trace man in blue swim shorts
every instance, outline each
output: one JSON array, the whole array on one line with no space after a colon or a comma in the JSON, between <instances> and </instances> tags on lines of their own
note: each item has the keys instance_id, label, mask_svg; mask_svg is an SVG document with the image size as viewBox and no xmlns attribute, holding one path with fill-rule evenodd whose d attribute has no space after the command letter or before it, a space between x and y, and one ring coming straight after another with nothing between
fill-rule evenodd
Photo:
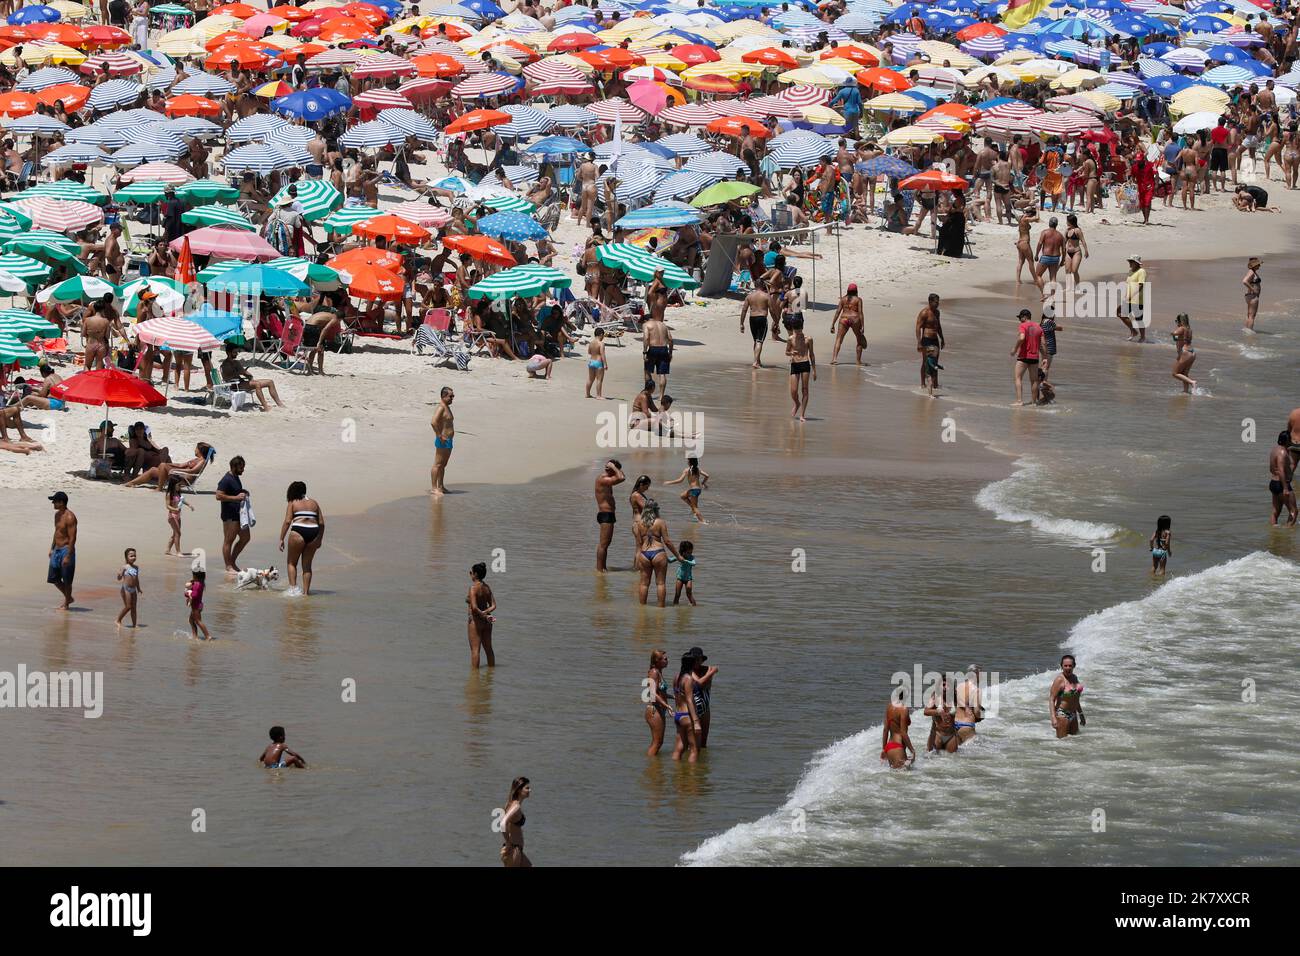
<instances>
[{"instance_id":1,"label":"man in blue swim shorts","mask_svg":"<svg viewBox=\"0 0 1300 956\"><path fill-rule=\"evenodd\" d=\"M75 573L77 526L77 518L68 508L68 495L60 490L49 497L54 509L54 532L50 548L47 582L56 586L63 597L62 610L68 609L73 603L71 589Z\"/></svg>"},{"instance_id":2,"label":"man in blue swim shorts","mask_svg":"<svg viewBox=\"0 0 1300 956\"><path fill-rule=\"evenodd\" d=\"M452 452L455 428L453 414L450 406L454 398L454 391L449 387L443 387L440 392L440 403L432 418L431 425L435 433L435 462L431 470L431 495L440 496L448 492L444 483L445 470Z\"/></svg>"}]
</instances>

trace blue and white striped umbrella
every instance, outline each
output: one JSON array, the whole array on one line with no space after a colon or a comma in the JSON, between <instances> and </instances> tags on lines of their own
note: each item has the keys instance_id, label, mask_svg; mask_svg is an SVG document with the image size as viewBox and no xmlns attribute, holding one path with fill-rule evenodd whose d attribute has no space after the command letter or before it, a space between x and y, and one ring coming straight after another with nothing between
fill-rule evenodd
<instances>
[{"instance_id":1,"label":"blue and white striped umbrella","mask_svg":"<svg viewBox=\"0 0 1300 956\"><path fill-rule=\"evenodd\" d=\"M81 78L76 74L66 68L56 67L45 67L32 72L17 83L16 88L23 92L36 92L52 86L67 83L78 83Z\"/></svg>"},{"instance_id":2,"label":"blue and white striped umbrella","mask_svg":"<svg viewBox=\"0 0 1300 956\"><path fill-rule=\"evenodd\" d=\"M1136 96L1139 91L1131 86L1123 84L1111 83L1107 83L1096 88L1096 91L1107 94L1121 100L1125 100Z\"/></svg>"},{"instance_id":3,"label":"blue and white striped umbrella","mask_svg":"<svg viewBox=\"0 0 1300 956\"><path fill-rule=\"evenodd\" d=\"M72 143L52 151L41 157L41 165L47 167L56 165L81 163L86 164L104 164L111 163L111 157L106 151L96 145L84 143Z\"/></svg>"},{"instance_id":4,"label":"blue and white striped umbrella","mask_svg":"<svg viewBox=\"0 0 1300 956\"><path fill-rule=\"evenodd\" d=\"M164 125L171 130L186 138L195 139L211 139L223 133L222 128L212 121L197 117L191 116L187 117L180 117L167 121Z\"/></svg>"},{"instance_id":5,"label":"blue and white striped umbrella","mask_svg":"<svg viewBox=\"0 0 1300 956\"><path fill-rule=\"evenodd\" d=\"M96 146L108 149L117 149L130 144L131 140L126 136L124 130L106 127L97 123L86 126L71 129L64 135L65 142Z\"/></svg>"},{"instance_id":6,"label":"blue and white striped umbrella","mask_svg":"<svg viewBox=\"0 0 1300 956\"><path fill-rule=\"evenodd\" d=\"M830 41L847 42L851 39L845 31L834 25L817 21L817 25L813 25L797 27L785 31L786 35L796 44L806 47L811 47L820 43L822 34L826 35Z\"/></svg>"},{"instance_id":7,"label":"blue and white striped umbrella","mask_svg":"<svg viewBox=\"0 0 1300 956\"><path fill-rule=\"evenodd\" d=\"M97 120L95 125L116 129L120 129L145 124L166 122L166 117L155 111L143 108L115 111Z\"/></svg>"},{"instance_id":8,"label":"blue and white striped umbrella","mask_svg":"<svg viewBox=\"0 0 1300 956\"><path fill-rule=\"evenodd\" d=\"M789 139L778 145L773 142L769 149L769 154L781 169L799 168L804 169L816 166L821 160L835 154L834 142L815 136Z\"/></svg>"},{"instance_id":9,"label":"blue and white striped umbrella","mask_svg":"<svg viewBox=\"0 0 1300 956\"><path fill-rule=\"evenodd\" d=\"M704 217L701 212L681 202L665 201L629 212L614 223L617 228L630 229L662 227L669 228L697 224L703 221Z\"/></svg>"},{"instance_id":10,"label":"blue and white striped umbrella","mask_svg":"<svg viewBox=\"0 0 1300 956\"><path fill-rule=\"evenodd\" d=\"M786 11L779 12L770 18L771 25L779 30L786 30L793 27L806 26L823 26L823 22L801 8L796 7Z\"/></svg>"},{"instance_id":11,"label":"blue and white striped umbrella","mask_svg":"<svg viewBox=\"0 0 1300 956\"><path fill-rule=\"evenodd\" d=\"M987 35L978 37L960 44L960 49L964 52L979 59L992 60L999 56L1007 50L1006 40L1001 36L993 35Z\"/></svg>"},{"instance_id":12,"label":"blue and white striped umbrella","mask_svg":"<svg viewBox=\"0 0 1300 956\"><path fill-rule=\"evenodd\" d=\"M175 160L186 151L183 144L179 149L165 143L153 142L135 142L114 152L112 156L112 162L116 165L122 167L128 167L150 162Z\"/></svg>"},{"instance_id":13,"label":"blue and white striped umbrella","mask_svg":"<svg viewBox=\"0 0 1300 956\"><path fill-rule=\"evenodd\" d=\"M572 22L591 19L594 13L588 8L584 6L573 6L571 7L566 7L555 10L553 14L557 26Z\"/></svg>"},{"instance_id":14,"label":"blue and white striped umbrella","mask_svg":"<svg viewBox=\"0 0 1300 956\"><path fill-rule=\"evenodd\" d=\"M273 130L265 136L264 142L268 144L291 144L297 146L303 146L315 138L316 133L307 127L290 124Z\"/></svg>"},{"instance_id":15,"label":"blue and white striped umbrella","mask_svg":"<svg viewBox=\"0 0 1300 956\"><path fill-rule=\"evenodd\" d=\"M1142 77L1148 78L1173 75L1175 71L1170 65L1154 58L1148 57L1139 57L1136 62L1136 66Z\"/></svg>"},{"instance_id":16,"label":"blue and white striped umbrella","mask_svg":"<svg viewBox=\"0 0 1300 956\"><path fill-rule=\"evenodd\" d=\"M59 133L66 133L70 127L60 121L52 117L40 114L31 114L5 123L5 128L15 133L47 137Z\"/></svg>"},{"instance_id":17,"label":"blue and white striped umbrella","mask_svg":"<svg viewBox=\"0 0 1300 956\"><path fill-rule=\"evenodd\" d=\"M382 118L356 125L341 136L338 143L345 148L378 148L389 145L399 145L405 142L407 135L404 131L388 124Z\"/></svg>"},{"instance_id":18,"label":"blue and white striped umbrella","mask_svg":"<svg viewBox=\"0 0 1300 956\"><path fill-rule=\"evenodd\" d=\"M1086 54L1092 49L1080 41L1070 38L1049 40L1043 44L1043 48L1046 53L1059 58L1073 58L1081 53Z\"/></svg>"},{"instance_id":19,"label":"blue and white striped umbrella","mask_svg":"<svg viewBox=\"0 0 1300 956\"><path fill-rule=\"evenodd\" d=\"M691 172L699 172L713 174L723 178L729 178L742 171L748 171L748 165L734 155L722 152L712 152L689 158L684 165L684 169Z\"/></svg>"},{"instance_id":20,"label":"blue and white striped umbrella","mask_svg":"<svg viewBox=\"0 0 1300 956\"><path fill-rule=\"evenodd\" d=\"M149 91L160 90L165 91L171 88L176 79L177 72L175 66L169 63L147 74L144 82L146 87Z\"/></svg>"},{"instance_id":21,"label":"blue and white striped umbrella","mask_svg":"<svg viewBox=\"0 0 1300 956\"><path fill-rule=\"evenodd\" d=\"M547 112L548 118L552 120L556 127L568 129L594 126L598 121L596 115L589 110L577 106L565 105L552 107Z\"/></svg>"},{"instance_id":22,"label":"blue and white striped umbrella","mask_svg":"<svg viewBox=\"0 0 1300 956\"><path fill-rule=\"evenodd\" d=\"M227 140L231 143L245 143L265 139L270 132L291 125L282 117L271 114L255 114L236 121L227 129Z\"/></svg>"},{"instance_id":23,"label":"blue and white striped umbrella","mask_svg":"<svg viewBox=\"0 0 1300 956\"><path fill-rule=\"evenodd\" d=\"M121 131L121 135L127 138L127 146L139 143L154 143L164 146L173 151L175 155L179 155L186 149L187 145L183 137L178 133L168 128L166 124L149 124L134 126Z\"/></svg>"},{"instance_id":24,"label":"blue and white striped umbrella","mask_svg":"<svg viewBox=\"0 0 1300 956\"><path fill-rule=\"evenodd\" d=\"M627 162L641 166L653 168L661 174L665 175L677 169L674 161L647 150L638 145L625 142L618 143L612 142L597 145L594 151L597 158L608 163L614 161L615 146L619 147L617 151L619 164Z\"/></svg>"},{"instance_id":25,"label":"blue and white striped umbrella","mask_svg":"<svg viewBox=\"0 0 1300 956\"><path fill-rule=\"evenodd\" d=\"M868 33L877 29L880 25L883 18L877 14L851 10L838 18L835 24L839 29L849 33Z\"/></svg>"},{"instance_id":26,"label":"blue and white striped umbrella","mask_svg":"<svg viewBox=\"0 0 1300 956\"><path fill-rule=\"evenodd\" d=\"M1120 72L1113 72L1106 75L1107 82L1106 86L1125 87L1136 92L1146 88L1146 84L1141 78L1130 73Z\"/></svg>"},{"instance_id":27,"label":"blue and white striped umbrella","mask_svg":"<svg viewBox=\"0 0 1300 956\"><path fill-rule=\"evenodd\" d=\"M1209 58L1202 50L1185 47L1181 47L1160 56L1160 60L1168 64L1184 69L1198 69L1203 67Z\"/></svg>"},{"instance_id":28,"label":"blue and white striped umbrella","mask_svg":"<svg viewBox=\"0 0 1300 956\"><path fill-rule=\"evenodd\" d=\"M426 15L437 17L451 17L466 20L472 24L476 24L483 21L484 17L474 9L458 4L444 4L425 11Z\"/></svg>"},{"instance_id":29,"label":"blue and white striped umbrella","mask_svg":"<svg viewBox=\"0 0 1300 956\"><path fill-rule=\"evenodd\" d=\"M530 216L516 212L499 212L483 217L477 221L477 230L481 234L508 241L519 242L548 238L549 234L543 226Z\"/></svg>"},{"instance_id":30,"label":"blue and white striped umbrella","mask_svg":"<svg viewBox=\"0 0 1300 956\"><path fill-rule=\"evenodd\" d=\"M1294 68L1290 71L1281 75L1276 78L1276 84L1292 88L1300 86L1300 68Z\"/></svg>"},{"instance_id":31,"label":"blue and white striped umbrella","mask_svg":"<svg viewBox=\"0 0 1300 956\"><path fill-rule=\"evenodd\" d=\"M615 196L618 201L630 206L651 197L664 177L661 173L651 167L630 164L620 164L618 179L619 183L615 190ZM608 179L611 174L607 173L603 180Z\"/></svg>"},{"instance_id":32,"label":"blue and white striped umbrella","mask_svg":"<svg viewBox=\"0 0 1300 956\"><path fill-rule=\"evenodd\" d=\"M493 128L495 133L510 139L521 139L548 133L555 128L555 122L543 111L531 106L525 105L508 104L499 107L500 111L510 114L512 118L510 122Z\"/></svg>"},{"instance_id":33,"label":"blue and white striped umbrella","mask_svg":"<svg viewBox=\"0 0 1300 956\"><path fill-rule=\"evenodd\" d=\"M518 186L528 185L539 180L539 172L534 166L512 165L502 165L502 171L513 185Z\"/></svg>"},{"instance_id":34,"label":"blue and white striped umbrella","mask_svg":"<svg viewBox=\"0 0 1300 956\"><path fill-rule=\"evenodd\" d=\"M228 173L254 172L259 175L266 175L274 171L289 169L299 165L305 165L313 161L309 155L296 156L286 151L287 144L272 146L264 144L251 144L234 149L224 157L224 167Z\"/></svg>"},{"instance_id":35,"label":"blue and white striped umbrella","mask_svg":"<svg viewBox=\"0 0 1300 956\"><path fill-rule=\"evenodd\" d=\"M1222 65L1208 70L1202 75L1202 79L1217 86L1228 87L1236 85L1248 85L1256 79L1256 74L1240 65Z\"/></svg>"},{"instance_id":36,"label":"blue and white striped umbrella","mask_svg":"<svg viewBox=\"0 0 1300 956\"><path fill-rule=\"evenodd\" d=\"M707 173L682 170L670 175L658 184L652 198L655 203L673 199L691 199L702 190L729 177Z\"/></svg>"},{"instance_id":37,"label":"blue and white striped umbrella","mask_svg":"<svg viewBox=\"0 0 1300 956\"><path fill-rule=\"evenodd\" d=\"M188 76L173 87L173 92L177 94L191 94L209 96L220 96L235 92L236 86L224 77L206 73L195 73Z\"/></svg>"},{"instance_id":38,"label":"blue and white striped umbrella","mask_svg":"<svg viewBox=\"0 0 1300 956\"><path fill-rule=\"evenodd\" d=\"M655 142L659 145L671 151L675 156L686 157L698 155L711 152L713 148L710 144L695 134L689 133L680 133L662 137Z\"/></svg>"},{"instance_id":39,"label":"blue and white striped umbrella","mask_svg":"<svg viewBox=\"0 0 1300 956\"><path fill-rule=\"evenodd\" d=\"M439 132L429 119L414 110L403 108L394 108L383 111L382 118L384 122L422 141L429 142L435 141Z\"/></svg>"}]
</instances>

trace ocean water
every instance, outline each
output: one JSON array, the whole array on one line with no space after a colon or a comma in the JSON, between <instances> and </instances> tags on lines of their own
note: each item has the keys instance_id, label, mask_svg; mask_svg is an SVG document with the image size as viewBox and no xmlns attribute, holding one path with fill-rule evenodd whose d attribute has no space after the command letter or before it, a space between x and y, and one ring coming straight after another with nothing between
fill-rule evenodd
<instances>
[{"instance_id":1,"label":"ocean water","mask_svg":"<svg viewBox=\"0 0 1300 956\"><path fill-rule=\"evenodd\" d=\"M592 447L590 464L524 486L464 488L440 502L405 500L331 522L311 599L235 591L213 578L204 618L218 640L198 645L184 631L184 565L147 558L142 630L115 633L116 588L83 577L84 614L52 614L48 592L10 598L0 636L0 666L103 671L105 716L50 710L1 711L0 757L11 770L0 788L5 863L498 864L492 819L515 775L531 777L526 850L537 864L707 864L1018 863L1289 863L1296 857L1295 756L1274 726L1293 711L1295 532L1267 528L1266 449L1291 407L1299 345L1279 281L1267 287L1262 359L1244 355L1229 320L1197 317L1198 375L1213 395L1183 398L1168 375L1172 348L1125 344L1117 323L1062 332L1057 407L1010 410L1005 307L980 298L947 304L946 400L914 396L915 357L905 350L873 348L868 369L822 367L808 425L791 422L784 370L708 369L672 382L681 407L704 415L707 526L695 526L667 480L683 469L681 449L617 451L630 475L650 474L674 539L696 542L698 608L637 605L625 485L608 576L595 575L592 479L609 450ZM910 773L887 773L878 760L880 721L896 672L966 669L972 662L997 675L997 713L957 757L921 758ZM648 756L640 685L651 649L667 648L673 661L697 643L717 666L710 747L696 766ZM497 668L469 671L464 603L469 565L495 561ZM1057 742L1046 719L1046 691L1062 649L1077 653L1089 722L1080 738ZM263 771L253 764L275 722L312 766L307 772ZM1151 579L1145 542L1159 513L1174 516L1175 549L1167 582ZM1160 277L1206 303L1224 283L1204 264ZM258 567L280 560L260 531L247 560ZM1241 442L1242 418L1257 418L1259 441ZM923 749L927 729L918 714L912 739ZM906 310L869 321L911 323Z\"/></svg>"}]
</instances>

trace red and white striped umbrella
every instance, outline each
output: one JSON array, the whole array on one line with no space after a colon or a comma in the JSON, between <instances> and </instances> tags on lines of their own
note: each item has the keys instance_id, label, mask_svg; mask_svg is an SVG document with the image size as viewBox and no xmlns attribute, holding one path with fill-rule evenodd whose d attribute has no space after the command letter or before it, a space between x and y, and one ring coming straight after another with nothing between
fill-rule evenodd
<instances>
[{"instance_id":1,"label":"red and white striped umbrella","mask_svg":"<svg viewBox=\"0 0 1300 956\"><path fill-rule=\"evenodd\" d=\"M153 162L141 165L123 174L120 178L123 183L138 182L159 182L172 185L179 185L194 181L194 177L189 173L175 164L166 162Z\"/></svg>"},{"instance_id":2,"label":"red and white striped umbrella","mask_svg":"<svg viewBox=\"0 0 1300 956\"><path fill-rule=\"evenodd\" d=\"M468 77L455 85L451 91L451 97L459 98L500 95L509 92L513 92L516 87L514 78L500 74L488 73Z\"/></svg>"},{"instance_id":3,"label":"red and white striped umbrella","mask_svg":"<svg viewBox=\"0 0 1300 956\"><path fill-rule=\"evenodd\" d=\"M556 94L581 95L592 93L594 89L593 85L573 66L551 59L544 59L523 67L523 75L534 84L534 95L552 95Z\"/></svg>"},{"instance_id":4,"label":"red and white striped umbrella","mask_svg":"<svg viewBox=\"0 0 1300 956\"><path fill-rule=\"evenodd\" d=\"M307 59L305 63L306 68L312 70L338 69L355 65L365 58L362 54L355 50L336 48L319 53Z\"/></svg>"},{"instance_id":5,"label":"red and white striped umbrella","mask_svg":"<svg viewBox=\"0 0 1300 956\"><path fill-rule=\"evenodd\" d=\"M765 120L769 114L762 109L761 105L756 105L751 101L738 99L709 100L704 105L714 113L715 118L734 116L741 116L761 121Z\"/></svg>"},{"instance_id":6,"label":"red and white striped umbrella","mask_svg":"<svg viewBox=\"0 0 1300 956\"><path fill-rule=\"evenodd\" d=\"M621 118L624 123L639 123L645 118L646 114L634 105L619 97L613 97L593 104L587 108L603 123L613 124L617 118Z\"/></svg>"},{"instance_id":7,"label":"red and white striped umbrella","mask_svg":"<svg viewBox=\"0 0 1300 956\"><path fill-rule=\"evenodd\" d=\"M111 51L92 56L85 60L78 68L82 72L91 76L101 74L106 66L110 75L123 76L142 72L144 66L139 59L118 51Z\"/></svg>"},{"instance_id":8,"label":"red and white striped umbrella","mask_svg":"<svg viewBox=\"0 0 1300 956\"><path fill-rule=\"evenodd\" d=\"M1105 107L1081 94L1067 94L1048 99L1043 104L1046 109L1056 111L1063 111L1076 109L1097 115L1105 114Z\"/></svg>"},{"instance_id":9,"label":"red and white striped umbrella","mask_svg":"<svg viewBox=\"0 0 1300 956\"><path fill-rule=\"evenodd\" d=\"M1069 110L1061 113L1047 114L1029 119L1028 123L1033 130L1059 136L1082 132L1086 130L1103 128L1104 124L1099 118L1077 110Z\"/></svg>"},{"instance_id":10,"label":"red and white striped umbrella","mask_svg":"<svg viewBox=\"0 0 1300 956\"><path fill-rule=\"evenodd\" d=\"M103 211L98 207L89 203L71 200L62 200L45 197L32 197L13 201L13 205L18 206L31 218L34 227L48 229L58 232L78 230L103 221Z\"/></svg>"},{"instance_id":11,"label":"red and white striped umbrella","mask_svg":"<svg viewBox=\"0 0 1300 956\"><path fill-rule=\"evenodd\" d=\"M768 95L751 99L745 102L750 106L761 110L764 116L773 116L778 118L795 119L802 119L802 108L777 95Z\"/></svg>"},{"instance_id":12,"label":"red and white striped umbrella","mask_svg":"<svg viewBox=\"0 0 1300 956\"><path fill-rule=\"evenodd\" d=\"M413 102L424 103L430 102L448 94L454 84L450 81L434 78L421 78L408 81L398 87L397 92Z\"/></svg>"},{"instance_id":13,"label":"red and white striped umbrella","mask_svg":"<svg viewBox=\"0 0 1300 956\"><path fill-rule=\"evenodd\" d=\"M1008 139L1016 135L1034 135L1034 131L1030 125L1032 117L1000 116L985 118L975 125L979 134Z\"/></svg>"},{"instance_id":14,"label":"red and white striped umbrella","mask_svg":"<svg viewBox=\"0 0 1300 956\"><path fill-rule=\"evenodd\" d=\"M982 112L984 118L1015 117L1026 118L1040 115L1043 111L1027 103L1019 102L1012 102L995 106Z\"/></svg>"},{"instance_id":15,"label":"red and white striped umbrella","mask_svg":"<svg viewBox=\"0 0 1300 956\"><path fill-rule=\"evenodd\" d=\"M686 104L667 108L657 114L657 119L662 122L676 125L691 126L706 126L719 116L714 111L702 104Z\"/></svg>"},{"instance_id":16,"label":"red and white striped umbrella","mask_svg":"<svg viewBox=\"0 0 1300 956\"><path fill-rule=\"evenodd\" d=\"M371 107L377 110L382 110L392 108L413 108L414 103L400 92L395 90L379 88L370 90L358 95L354 100L355 104Z\"/></svg>"},{"instance_id":17,"label":"red and white striped umbrella","mask_svg":"<svg viewBox=\"0 0 1300 956\"><path fill-rule=\"evenodd\" d=\"M396 206L386 211L401 218L425 227L439 227L450 221L451 215L447 209L420 201L411 201Z\"/></svg>"},{"instance_id":18,"label":"red and white striped umbrella","mask_svg":"<svg viewBox=\"0 0 1300 956\"><path fill-rule=\"evenodd\" d=\"M410 61L398 56L383 52L362 58L352 72L354 77L374 77L411 76L416 72L416 68Z\"/></svg>"},{"instance_id":19,"label":"red and white striped umbrella","mask_svg":"<svg viewBox=\"0 0 1300 956\"><path fill-rule=\"evenodd\" d=\"M178 317L163 317L141 322L134 326L134 331L139 341L156 346L166 346L175 351L193 352L214 350L221 347L221 343L209 332L197 323Z\"/></svg>"},{"instance_id":20,"label":"red and white striped umbrella","mask_svg":"<svg viewBox=\"0 0 1300 956\"><path fill-rule=\"evenodd\" d=\"M805 107L817 105L824 105L829 102L831 95L830 90L817 87L802 85L796 85L787 88L775 95L798 107Z\"/></svg>"}]
</instances>

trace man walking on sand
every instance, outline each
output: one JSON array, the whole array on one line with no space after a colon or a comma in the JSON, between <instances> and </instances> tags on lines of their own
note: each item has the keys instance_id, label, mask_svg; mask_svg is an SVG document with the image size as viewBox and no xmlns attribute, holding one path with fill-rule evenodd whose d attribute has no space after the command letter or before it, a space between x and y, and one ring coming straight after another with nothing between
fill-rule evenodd
<instances>
[{"instance_id":1,"label":"man walking on sand","mask_svg":"<svg viewBox=\"0 0 1300 956\"><path fill-rule=\"evenodd\" d=\"M431 470L431 495L441 496L447 493L445 485L445 470L451 455L455 430L454 421L451 405L454 399L454 391L449 387L443 387L440 392L440 402L432 418L431 426L435 434L435 462Z\"/></svg>"},{"instance_id":2,"label":"man walking on sand","mask_svg":"<svg viewBox=\"0 0 1300 956\"><path fill-rule=\"evenodd\" d=\"M67 610L73 604L72 585L75 573L77 528L77 517L68 508L68 495L60 490L49 497L54 509L54 532L48 556L49 562L47 582L56 586L64 598L60 610Z\"/></svg>"},{"instance_id":3,"label":"man walking on sand","mask_svg":"<svg viewBox=\"0 0 1300 956\"><path fill-rule=\"evenodd\" d=\"M616 518L616 505L612 490L614 486L624 481L625 477L619 461L614 458L606 461L602 472L595 481L594 492L598 509L597 520L599 531L599 538L596 556L596 571L607 572L607 553L612 540Z\"/></svg>"},{"instance_id":4,"label":"man walking on sand","mask_svg":"<svg viewBox=\"0 0 1300 956\"><path fill-rule=\"evenodd\" d=\"M230 460L230 471L219 481L215 496L220 505L220 515L223 532L222 552L225 570L229 572L239 572L237 561L239 555L249 542L251 535L251 522L245 526L241 515L249 494L243 488L241 477L244 471L245 462L242 456L236 456Z\"/></svg>"}]
</instances>

